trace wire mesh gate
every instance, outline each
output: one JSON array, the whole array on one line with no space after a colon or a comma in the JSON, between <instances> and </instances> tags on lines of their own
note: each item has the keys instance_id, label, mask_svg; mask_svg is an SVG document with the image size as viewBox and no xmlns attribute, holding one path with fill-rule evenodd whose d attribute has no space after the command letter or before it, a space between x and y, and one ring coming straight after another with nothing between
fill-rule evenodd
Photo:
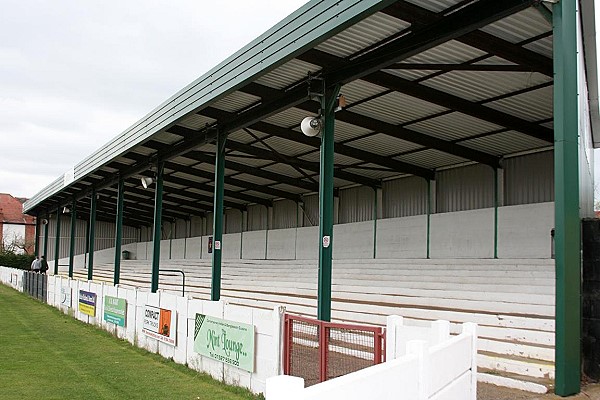
<instances>
[{"instance_id":1,"label":"wire mesh gate","mask_svg":"<svg viewBox=\"0 0 600 400\"><path fill-rule=\"evenodd\" d=\"M358 370L384 361L384 336L382 327L365 326L326 322L293 315L285 314L284 337L284 374L305 378L305 386L308 386Z\"/></svg>"}]
</instances>

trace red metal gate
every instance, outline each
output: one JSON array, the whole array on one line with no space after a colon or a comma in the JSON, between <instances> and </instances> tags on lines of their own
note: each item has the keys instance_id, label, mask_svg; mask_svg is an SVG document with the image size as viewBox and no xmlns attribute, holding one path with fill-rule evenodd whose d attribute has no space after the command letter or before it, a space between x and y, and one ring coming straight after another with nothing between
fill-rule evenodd
<instances>
[{"instance_id":1,"label":"red metal gate","mask_svg":"<svg viewBox=\"0 0 600 400\"><path fill-rule=\"evenodd\" d=\"M284 374L298 376L304 378L306 387L308 386L358 370L384 361L384 335L381 327L326 322L294 315L286 314L285 319L284 362Z\"/></svg>"}]
</instances>

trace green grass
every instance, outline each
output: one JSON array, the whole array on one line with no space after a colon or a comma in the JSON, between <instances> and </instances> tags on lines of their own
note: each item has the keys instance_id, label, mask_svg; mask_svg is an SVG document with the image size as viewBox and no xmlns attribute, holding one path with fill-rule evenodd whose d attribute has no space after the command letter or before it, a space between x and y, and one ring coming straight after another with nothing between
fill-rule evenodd
<instances>
[{"instance_id":1,"label":"green grass","mask_svg":"<svg viewBox=\"0 0 600 400\"><path fill-rule=\"evenodd\" d=\"M243 389L230 387L162 357L137 348L97 328L78 321L49 306L0 284L0 399L208 399L256 399L251 393Z\"/></svg>"}]
</instances>

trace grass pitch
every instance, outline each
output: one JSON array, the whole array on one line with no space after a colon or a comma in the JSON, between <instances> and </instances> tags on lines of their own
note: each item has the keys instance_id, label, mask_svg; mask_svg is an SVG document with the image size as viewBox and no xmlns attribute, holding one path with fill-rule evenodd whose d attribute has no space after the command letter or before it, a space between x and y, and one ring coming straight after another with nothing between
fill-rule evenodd
<instances>
[{"instance_id":1,"label":"grass pitch","mask_svg":"<svg viewBox=\"0 0 600 400\"><path fill-rule=\"evenodd\" d=\"M163 399L232 399L256 399L251 393L243 389L230 387L162 357L137 348L95 327L83 323L65 315L56 309L0 284L0 399Z\"/></svg>"}]
</instances>

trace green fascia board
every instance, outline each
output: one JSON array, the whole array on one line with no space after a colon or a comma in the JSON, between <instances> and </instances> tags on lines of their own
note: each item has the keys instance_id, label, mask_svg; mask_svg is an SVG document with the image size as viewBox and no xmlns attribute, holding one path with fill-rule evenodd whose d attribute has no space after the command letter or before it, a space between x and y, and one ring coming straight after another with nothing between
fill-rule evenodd
<instances>
[{"instance_id":1,"label":"green fascia board","mask_svg":"<svg viewBox=\"0 0 600 400\"><path fill-rule=\"evenodd\" d=\"M181 90L126 130L79 163L74 168L74 183L150 138L156 133L173 125L183 118L229 94L246 84L269 72L307 50L337 34L357 22L394 3L394 0L343 0L339 1L313 0L303 6L205 74ZM24 204L24 212L32 210L41 202L63 189L62 185L56 185L63 178L59 178Z\"/></svg>"}]
</instances>

